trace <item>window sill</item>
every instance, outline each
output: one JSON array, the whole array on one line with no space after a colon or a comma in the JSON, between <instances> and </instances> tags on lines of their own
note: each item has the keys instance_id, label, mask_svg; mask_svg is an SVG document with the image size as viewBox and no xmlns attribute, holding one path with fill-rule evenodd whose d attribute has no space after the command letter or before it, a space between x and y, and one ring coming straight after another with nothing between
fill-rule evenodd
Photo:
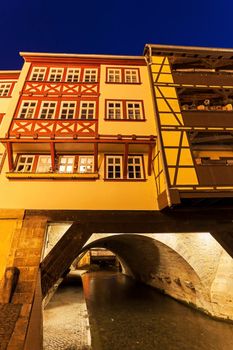
<instances>
[{"instance_id":1,"label":"window sill","mask_svg":"<svg viewBox=\"0 0 233 350\"><path fill-rule=\"evenodd\" d=\"M47 173L29 173L13 172L9 172L5 174L8 179L66 179L93 179L98 179L100 174L96 173Z\"/></svg>"},{"instance_id":2,"label":"window sill","mask_svg":"<svg viewBox=\"0 0 233 350\"><path fill-rule=\"evenodd\" d=\"M145 122L146 120L145 118L139 119L125 119L127 118L123 119L125 118L119 119L114 119L104 118L104 121L123 122Z\"/></svg>"},{"instance_id":3,"label":"window sill","mask_svg":"<svg viewBox=\"0 0 233 350\"><path fill-rule=\"evenodd\" d=\"M112 179L104 178L104 181L117 182L115 181L122 182L143 182L147 181L145 178L141 179Z\"/></svg>"},{"instance_id":4,"label":"window sill","mask_svg":"<svg viewBox=\"0 0 233 350\"><path fill-rule=\"evenodd\" d=\"M121 85L123 84L126 85L140 85L143 83L139 82L113 82L105 81L106 84L115 84L119 85L117 84Z\"/></svg>"}]
</instances>

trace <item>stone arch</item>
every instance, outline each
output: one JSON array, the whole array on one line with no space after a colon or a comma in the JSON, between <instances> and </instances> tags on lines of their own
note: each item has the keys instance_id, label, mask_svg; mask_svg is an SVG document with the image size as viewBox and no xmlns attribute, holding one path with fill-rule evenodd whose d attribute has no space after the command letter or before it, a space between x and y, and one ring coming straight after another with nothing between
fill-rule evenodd
<instances>
[{"instance_id":1,"label":"stone arch","mask_svg":"<svg viewBox=\"0 0 233 350\"><path fill-rule=\"evenodd\" d=\"M196 272L180 254L167 245L151 237L147 237L152 235L130 234L119 234L115 235L95 235L99 238L87 243L82 250L82 252L86 251L94 247L105 248L115 253L123 264L123 272L144 283L161 290L165 293L177 299L195 306L202 309L210 310L210 301L207 293L202 283L200 278Z\"/></svg>"}]
</instances>

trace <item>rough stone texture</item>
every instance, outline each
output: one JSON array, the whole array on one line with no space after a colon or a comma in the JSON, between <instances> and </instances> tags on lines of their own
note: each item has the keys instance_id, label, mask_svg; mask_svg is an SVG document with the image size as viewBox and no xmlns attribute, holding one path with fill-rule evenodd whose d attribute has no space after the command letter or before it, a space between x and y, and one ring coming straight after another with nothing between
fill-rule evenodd
<instances>
[{"instance_id":1,"label":"rough stone texture","mask_svg":"<svg viewBox=\"0 0 233 350\"><path fill-rule=\"evenodd\" d=\"M83 295L82 287L80 285L76 286L74 283L73 287L69 285L65 286L60 286L47 306L44 311L44 350L86 350L90 349L90 336L88 316L85 301ZM75 271L70 274L75 276Z\"/></svg>"},{"instance_id":2,"label":"rough stone texture","mask_svg":"<svg viewBox=\"0 0 233 350\"><path fill-rule=\"evenodd\" d=\"M214 239L209 233L196 233L168 234L164 233L162 234L126 235L94 234L87 243L85 247L104 247L111 250L116 253L123 266L123 271L127 274L163 291L167 294L177 299L191 304L216 317L233 320L233 260ZM94 243L98 240L98 244Z\"/></svg>"},{"instance_id":3,"label":"rough stone texture","mask_svg":"<svg viewBox=\"0 0 233 350\"><path fill-rule=\"evenodd\" d=\"M0 349L3 350L7 349L7 347L15 327L18 317L19 317L22 305L6 304L0 304Z\"/></svg>"}]
</instances>

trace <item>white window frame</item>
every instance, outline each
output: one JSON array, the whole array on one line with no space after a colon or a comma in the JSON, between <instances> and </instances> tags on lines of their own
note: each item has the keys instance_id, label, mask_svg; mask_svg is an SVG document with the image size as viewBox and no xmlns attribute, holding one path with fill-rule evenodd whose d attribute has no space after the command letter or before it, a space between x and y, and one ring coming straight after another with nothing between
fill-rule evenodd
<instances>
[{"instance_id":1,"label":"white window frame","mask_svg":"<svg viewBox=\"0 0 233 350\"><path fill-rule=\"evenodd\" d=\"M40 108L39 117L41 119L54 119L57 106L57 102L53 101L43 101ZM42 118L42 114L43 112L43 116ZM54 106L51 105L53 104ZM46 105L47 103L47 107Z\"/></svg>"},{"instance_id":2,"label":"white window frame","mask_svg":"<svg viewBox=\"0 0 233 350\"><path fill-rule=\"evenodd\" d=\"M12 83L4 82L6 83L0 83L0 97L5 97L9 96L9 93L11 89Z\"/></svg>"},{"instance_id":3,"label":"white window frame","mask_svg":"<svg viewBox=\"0 0 233 350\"><path fill-rule=\"evenodd\" d=\"M122 179L123 177L123 156L113 155L107 155L106 158L106 178L108 179L115 180ZM109 168L111 167L114 169L111 171L112 175L113 176L109 176L110 172ZM111 164L109 161L111 158L113 161ZM120 170L115 169L120 166ZM119 163L115 161L118 159L119 161L120 159ZM120 176L117 175L119 174Z\"/></svg>"},{"instance_id":4,"label":"white window frame","mask_svg":"<svg viewBox=\"0 0 233 350\"><path fill-rule=\"evenodd\" d=\"M35 155L20 155L18 161L17 160L17 165L15 171L18 172L32 172L32 170L34 163L35 159ZM25 157L25 161L23 163L21 159L21 158ZM22 166L23 167L20 171L19 168ZM30 162L27 160L31 159L31 161Z\"/></svg>"},{"instance_id":5,"label":"white window frame","mask_svg":"<svg viewBox=\"0 0 233 350\"><path fill-rule=\"evenodd\" d=\"M127 83L139 83L139 73L138 69L129 68L125 68L124 71L124 82Z\"/></svg>"},{"instance_id":6,"label":"white window frame","mask_svg":"<svg viewBox=\"0 0 233 350\"><path fill-rule=\"evenodd\" d=\"M86 82L92 83L97 82L98 78L98 69L94 68L85 68L84 71L84 76L83 81Z\"/></svg>"},{"instance_id":7,"label":"white window frame","mask_svg":"<svg viewBox=\"0 0 233 350\"><path fill-rule=\"evenodd\" d=\"M79 119L86 120L91 120L96 119L96 101L81 101L80 106L79 115ZM84 104L87 104L87 106L84 106ZM90 104L93 104L93 106L90 106ZM86 111L85 113L83 112ZM93 110L93 114L92 112ZM83 116L84 115L86 116Z\"/></svg>"},{"instance_id":8,"label":"white window frame","mask_svg":"<svg viewBox=\"0 0 233 350\"><path fill-rule=\"evenodd\" d=\"M129 120L142 120L144 118L143 115L142 101L126 101L126 118ZM136 105L139 105L139 107L134 106ZM133 105L132 107L129 105ZM138 112L139 110L139 114Z\"/></svg>"},{"instance_id":9,"label":"white window frame","mask_svg":"<svg viewBox=\"0 0 233 350\"><path fill-rule=\"evenodd\" d=\"M49 74L48 81L56 83L57 82L61 82L63 77L64 69L65 68L51 67L49 71ZM52 77L54 74L54 78L52 78ZM51 77L52 79L51 81Z\"/></svg>"},{"instance_id":10,"label":"white window frame","mask_svg":"<svg viewBox=\"0 0 233 350\"><path fill-rule=\"evenodd\" d=\"M127 179L131 179L129 180L135 179L135 180L144 178L143 163L143 156L141 155L130 155L128 156L127 173ZM136 161L139 160L139 162ZM131 166L131 170L130 168ZM139 171L138 169L139 167ZM139 177L138 175L139 173ZM132 175L134 176L131 176Z\"/></svg>"},{"instance_id":11,"label":"white window frame","mask_svg":"<svg viewBox=\"0 0 233 350\"><path fill-rule=\"evenodd\" d=\"M35 115L35 113L37 106L37 101L33 100L23 100L21 103L20 109L18 114L18 118L21 119L33 119ZM23 112L24 116L22 118L22 114ZM22 111L25 109L25 112ZM25 105L28 104L28 106Z\"/></svg>"},{"instance_id":12,"label":"white window frame","mask_svg":"<svg viewBox=\"0 0 233 350\"><path fill-rule=\"evenodd\" d=\"M76 109L77 105L76 101L64 101L61 103L59 115L59 119L66 120L70 120L75 118L76 113ZM71 104L73 105L75 106L71 106ZM72 118L71 116L72 114ZM65 106L66 105L68 106Z\"/></svg>"},{"instance_id":13,"label":"white window frame","mask_svg":"<svg viewBox=\"0 0 233 350\"><path fill-rule=\"evenodd\" d=\"M114 101L109 100L111 101L107 101L106 106L106 119L111 120L119 120L123 119L123 102L121 101L112 100ZM117 104L121 106L116 106ZM113 106L110 105L112 104Z\"/></svg>"},{"instance_id":14,"label":"white window frame","mask_svg":"<svg viewBox=\"0 0 233 350\"><path fill-rule=\"evenodd\" d=\"M107 82L116 83L121 83L122 81L122 69L116 68L108 68L107 66Z\"/></svg>"},{"instance_id":15,"label":"white window frame","mask_svg":"<svg viewBox=\"0 0 233 350\"><path fill-rule=\"evenodd\" d=\"M66 81L69 82L80 82L80 77L81 69L79 68L68 68L67 70L66 77Z\"/></svg>"},{"instance_id":16,"label":"white window frame","mask_svg":"<svg viewBox=\"0 0 233 350\"><path fill-rule=\"evenodd\" d=\"M50 155L39 155L37 165L36 172L41 173L46 173L51 172L52 163Z\"/></svg>"},{"instance_id":17,"label":"white window frame","mask_svg":"<svg viewBox=\"0 0 233 350\"><path fill-rule=\"evenodd\" d=\"M74 171L75 160L75 156L63 155L59 157L58 172L61 173L73 173Z\"/></svg>"},{"instance_id":18,"label":"white window frame","mask_svg":"<svg viewBox=\"0 0 233 350\"><path fill-rule=\"evenodd\" d=\"M78 173L93 173L94 171L94 156L86 155L80 155L78 161Z\"/></svg>"},{"instance_id":19,"label":"white window frame","mask_svg":"<svg viewBox=\"0 0 233 350\"><path fill-rule=\"evenodd\" d=\"M48 67L33 67L33 69L31 73L30 80L33 81L44 81L45 76L47 68Z\"/></svg>"}]
</instances>

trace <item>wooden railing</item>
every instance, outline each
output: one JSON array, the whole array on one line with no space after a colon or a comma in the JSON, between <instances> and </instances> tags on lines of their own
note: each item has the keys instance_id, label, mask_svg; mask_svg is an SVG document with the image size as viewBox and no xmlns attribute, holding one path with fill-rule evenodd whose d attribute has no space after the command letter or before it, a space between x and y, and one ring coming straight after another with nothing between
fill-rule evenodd
<instances>
[{"instance_id":1,"label":"wooden railing","mask_svg":"<svg viewBox=\"0 0 233 350\"><path fill-rule=\"evenodd\" d=\"M53 119L49 120L35 119L14 119L12 122L9 133L9 136L19 137L24 136L37 138L38 137L50 137L54 136L65 137L72 137L75 135L83 137L92 137L96 136L97 132L97 126L98 120L67 120Z\"/></svg>"}]
</instances>

